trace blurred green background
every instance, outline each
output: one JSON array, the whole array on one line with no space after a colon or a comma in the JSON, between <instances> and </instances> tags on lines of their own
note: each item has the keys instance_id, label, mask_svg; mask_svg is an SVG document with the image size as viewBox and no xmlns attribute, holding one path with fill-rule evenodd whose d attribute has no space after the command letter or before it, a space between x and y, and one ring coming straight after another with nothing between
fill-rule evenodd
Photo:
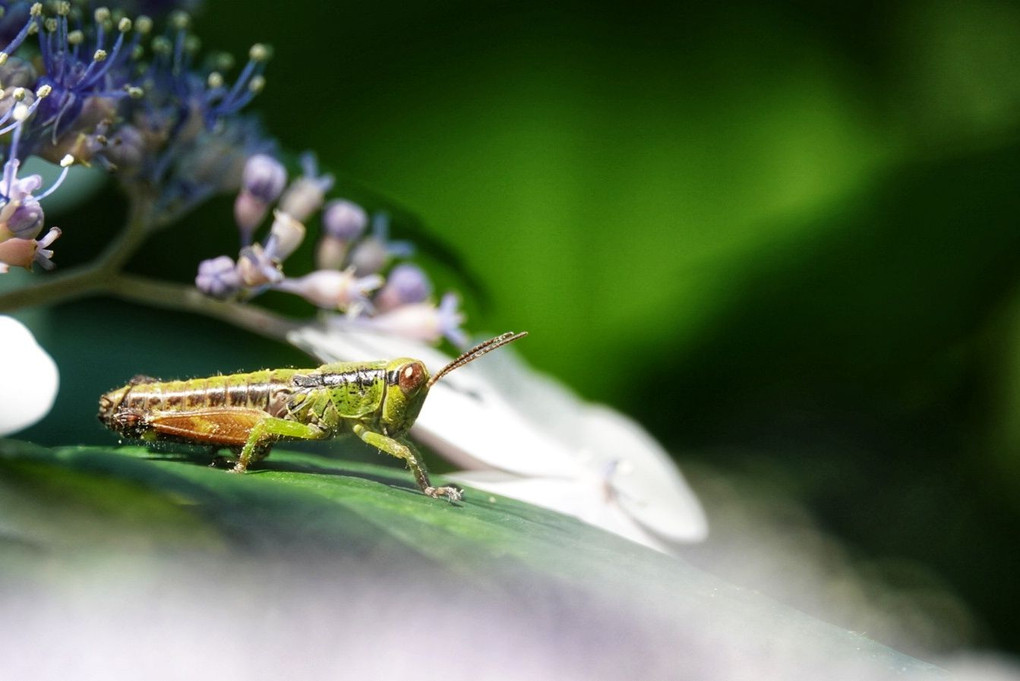
<instances>
[{"instance_id":1,"label":"blurred green background","mask_svg":"<svg viewBox=\"0 0 1020 681\"><path fill-rule=\"evenodd\" d=\"M473 276L483 290L468 295L469 330L527 329L532 336L518 349L537 367L559 377L586 398L608 402L643 422L685 465L707 467L752 485L757 481L808 506L821 526L857 552L923 564L972 609L978 625L972 643L1020 653L1018 532L1020 496L1020 3L999 1L698 3L653 4L560 2L276 3L209 2L195 27L207 46L243 55L254 40L275 47L265 91L256 102L268 128L288 150L312 149L339 178L335 191L414 217L461 258L467 280L434 262L439 280L462 289ZM26 435L42 443L109 442L85 404L134 373L189 375L307 362L299 355L210 322L97 300L47 317L40 338L65 368L58 412ZM237 250L226 198L156 239L132 268L188 282L199 259ZM61 264L97 251L124 209L112 191L93 201L94 226L62 215ZM408 220L396 220L395 236L415 236Z\"/></svg>"}]
</instances>

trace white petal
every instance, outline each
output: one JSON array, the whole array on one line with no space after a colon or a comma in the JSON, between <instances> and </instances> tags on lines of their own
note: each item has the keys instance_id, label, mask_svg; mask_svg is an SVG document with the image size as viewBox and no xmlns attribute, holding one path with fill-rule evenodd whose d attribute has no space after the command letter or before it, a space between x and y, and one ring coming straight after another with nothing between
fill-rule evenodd
<instances>
[{"instance_id":1,"label":"white petal","mask_svg":"<svg viewBox=\"0 0 1020 681\"><path fill-rule=\"evenodd\" d=\"M52 406L58 389L58 370L52 359L36 342L30 331L18 321L10 317L0 316L0 436L17 432L33 424L47 414Z\"/></svg>"},{"instance_id":2,"label":"white petal","mask_svg":"<svg viewBox=\"0 0 1020 681\"><path fill-rule=\"evenodd\" d=\"M699 541L707 537L708 524L700 503L667 452L634 420L604 405L584 402L563 385L546 376L532 370L513 352L498 353L473 367L475 372L499 385L507 401L525 414L529 421L539 423L587 470L599 477L614 490L619 504L637 521L664 538L676 541Z\"/></svg>"},{"instance_id":3,"label":"white petal","mask_svg":"<svg viewBox=\"0 0 1020 681\"><path fill-rule=\"evenodd\" d=\"M584 442L603 469L611 464L617 469L610 482L618 497L618 503L636 520L659 535L677 541L700 541L707 537L708 527L704 512L696 497L665 450L636 422L620 413L601 405L588 405L579 421L579 430L583 435Z\"/></svg>"}]
</instances>

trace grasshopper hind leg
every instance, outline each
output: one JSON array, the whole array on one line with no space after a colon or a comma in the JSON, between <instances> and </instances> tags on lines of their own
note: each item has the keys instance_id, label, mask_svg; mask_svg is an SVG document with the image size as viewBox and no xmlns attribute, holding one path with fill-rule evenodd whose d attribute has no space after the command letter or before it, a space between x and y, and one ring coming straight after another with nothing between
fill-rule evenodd
<instances>
[{"instance_id":1,"label":"grasshopper hind leg","mask_svg":"<svg viewBox=\"0 0 1020 681\"><path fill-rule=\"evenodd\" d=\"M260 447L255 448L243 467L239 468L244 447L240 446L223 447L219 446L210 446L209 453L212 458L209 467L220 468L233 472L245 472L250 465L260 462L268 456L274 442Z\"/></svg>"},{"instance_id":2,"label":"grasshopper hind leg","mask_svg":"<svg viewBox=\"0 0 1020 681\"><path fill-rule=\"evenodd\" d=\"M242 448L231 448L236 457L236 462L230 470L235 473L244 473L251 464L257 463L266 458L269 454L277 438L273 437L267 441L258 442L249 447L252 442L251 440Z\"/></svg>"}]
</instances>

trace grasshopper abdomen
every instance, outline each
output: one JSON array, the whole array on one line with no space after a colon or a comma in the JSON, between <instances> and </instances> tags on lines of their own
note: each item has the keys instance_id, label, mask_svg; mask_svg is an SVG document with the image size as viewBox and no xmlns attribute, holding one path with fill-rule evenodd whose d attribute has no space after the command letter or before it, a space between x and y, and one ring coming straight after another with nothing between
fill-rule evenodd
<instances>
[{"instance_id":1,"label":"grasshopper abdomen","mask_svg":"<svg viewBox=\"0 0 1020 681\"><path fill-rule=\"evenodd\" d=\"M201 413L207 417L227 416L235 411L258 411L277 418L285 417L294 389L291 380L294 370L266 371L178 381L161 381L147 377L137 377L123 387L105 394L100 399L99 419L110 428L127 437L138 438L157 427L160 420L175 415ZM215 433L207 432L197 439L205 444L216 444Z\"/></svg>"}]
</instances>

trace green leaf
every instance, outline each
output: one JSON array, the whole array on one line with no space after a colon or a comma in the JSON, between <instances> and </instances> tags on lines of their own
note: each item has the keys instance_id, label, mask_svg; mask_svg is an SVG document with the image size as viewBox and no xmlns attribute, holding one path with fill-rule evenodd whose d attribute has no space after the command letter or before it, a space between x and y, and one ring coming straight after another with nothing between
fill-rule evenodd
<instances>
[{"instance_id":1,"label":"green leaf","mask_svg":"<svg viewBox=\"0 0 1020 681\"><path fill-rule=\"evenodd\" d=\"M157 626L165 654L195 655L173 647L197 627L264 630L271 613L288 613L265 635L280 636L307 658L333 658L306 639L309 631L336 631L348 665L366 651L343 646L344 635L414 629L413 638L376 663L378 669L429 657L418 645L440 646L474 665L505 664L512 659L590 678L615 678L633 668L651 679L681 668L691 670L692 678L726 678L727 664L762 670L756 679L852 673L871 679L910 672L927 678L941 671L855 634L826 624L665 556L561 515L511 500L468 489L464 503L454 505L422 496L405 470L278 450L258 469L241 476L208 466L208 455L121 448L70 447L50 449L15 441L0 441L0 564L4 586L15 585L19 599L1 618L19 616L18 637L68 625L79 614L117 604L115 623L154 610L165 614ZM117 637L133 638L137 631L106 622ZM229 649L212 654L215 659L235 660ZM455 659L443 677L459 678ZM489 675L477 669L463 678Z\"/></svg>"}]
</instances>

